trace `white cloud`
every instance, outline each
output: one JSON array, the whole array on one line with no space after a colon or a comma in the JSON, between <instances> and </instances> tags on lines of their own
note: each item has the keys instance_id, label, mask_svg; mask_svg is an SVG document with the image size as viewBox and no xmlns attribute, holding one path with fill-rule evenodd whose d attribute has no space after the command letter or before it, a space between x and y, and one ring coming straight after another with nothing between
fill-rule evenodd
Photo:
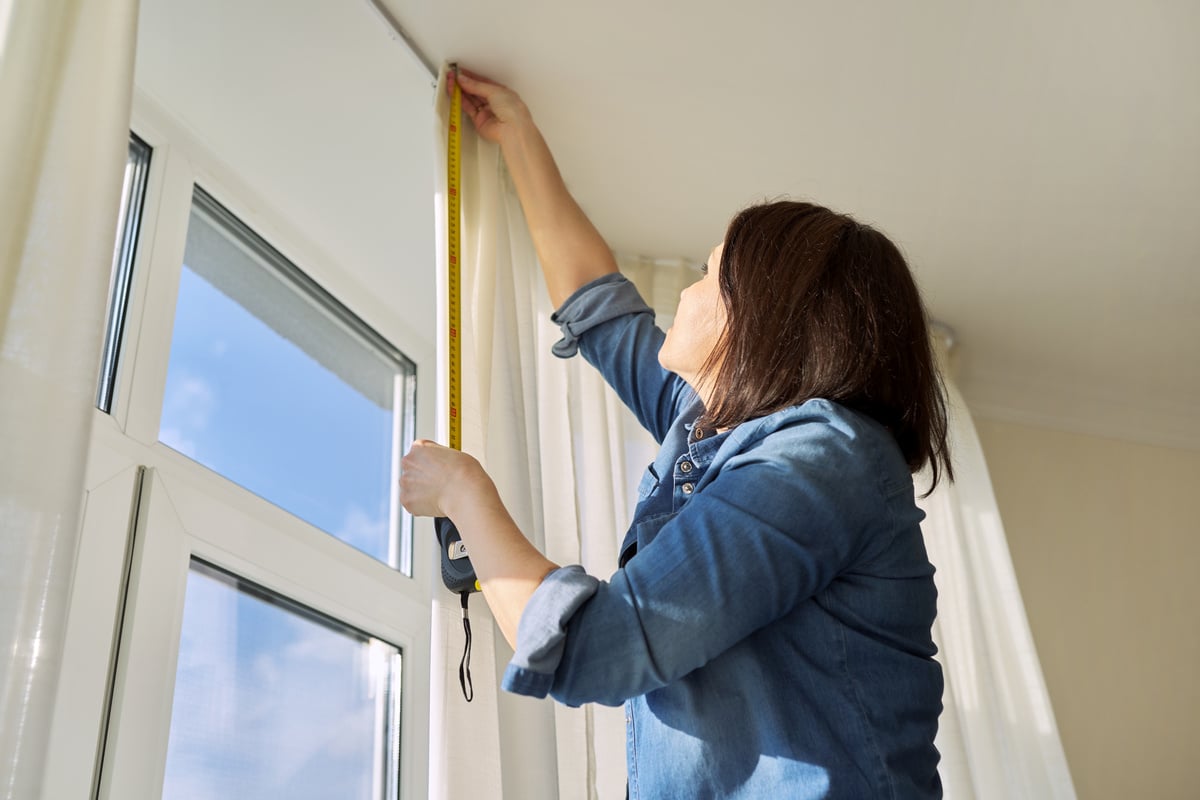
<instances>
[{"instance_id":1,"label":"white cloud","mask_svg":"<svg viewBox=\"0 0 1200 800\"><path fill-rule=\"evenodd\" d=\"M159 441L171 448L192 458L198 458L199 447L193 439L186 437L180 429L175 427L163 427L159 433Z\"/></svg>"},{"instance_id":2,"label":"white cloud","mask_svg":"<svg viewBox=\"0 0 1200 800\"><path fill-rule=\"evenodd\" d=\"M181 369L178 375L169 376L164 403L159 439L168 446L192 458L199 458L198 442L202 441L211 416L217 405L217 394L212 385L202 378Z\"/></svg>"},{"instance_id":3,"label":"white cloud","mask_svg":"<svg viewBox=\"0 0 1200 800\"><path fill-rule=\"evenodd\" d=\"M348 508L342 523L334 533L336 537L367 553L382 555L386 560L389 526L386 514L379 516L372 516L359 507L352 505Z\"/></svg>"}]
</instances>

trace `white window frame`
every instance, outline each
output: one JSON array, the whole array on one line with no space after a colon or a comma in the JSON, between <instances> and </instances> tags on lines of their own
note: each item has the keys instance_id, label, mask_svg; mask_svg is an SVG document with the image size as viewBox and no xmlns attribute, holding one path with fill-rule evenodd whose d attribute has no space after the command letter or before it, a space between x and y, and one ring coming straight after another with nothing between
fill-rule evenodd
<instances>
[{"instance_id":1,"label":"white window frame","mask_svg":"<svg viewBox=\"0 0 1200 800\"><path fill-rule=\"evenodd\" d=\"M199 185L412 360L418 372L415 436L434 436L435 352L432 341L416 337L399 316L240 183L235 175L147 96L135 91L131 129L153 149L111 415L96 409L85 486L85 506L58 693L51 725L43 796L111 799L161 797L188 566L193 555L402 649L400 798L426 797L428 778L430 628L434 553L431 521L418 518L413 527L411 578L275 506L157 441L177 296L194 186Z\"/></svg>"}]
</instances>

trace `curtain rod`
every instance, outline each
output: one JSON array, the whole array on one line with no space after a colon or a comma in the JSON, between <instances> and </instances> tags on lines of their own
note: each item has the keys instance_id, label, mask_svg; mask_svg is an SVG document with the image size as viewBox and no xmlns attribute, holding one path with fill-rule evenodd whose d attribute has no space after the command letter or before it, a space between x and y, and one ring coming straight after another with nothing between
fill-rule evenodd
<instances>
[{"instance_id":1,"label":"curtain rod","mask_svg":"<svg viewBox=\"0 0 1200 800\"><path fill-rule=\"evenodd\" d=\"M392 37L399 40L415 61L419 63L427 73L435 86L439 72L432 61L418 48L415 42L403 27L395 18L385 4L385 0L366 0L389 30Z\"/></svg>"}]
</instances>

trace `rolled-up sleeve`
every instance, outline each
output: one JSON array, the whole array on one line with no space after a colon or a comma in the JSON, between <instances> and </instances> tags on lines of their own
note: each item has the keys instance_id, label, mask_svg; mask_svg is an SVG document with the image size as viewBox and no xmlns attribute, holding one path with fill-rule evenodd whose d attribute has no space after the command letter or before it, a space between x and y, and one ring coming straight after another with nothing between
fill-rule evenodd
<instances>
[{"instance_id":1,"label":"rolled-up sleeve","mask_svg":"<svg viewBox=\"0 0 1200 800\"><path fill-rule=\"evenodd\" d=\"M502 688L510 692L544 698L550 689L564 652L567 622L585 602L596 593L599 583L597 579L586 574L581 566L573 565L554 570L546 577L531 597L519 621L516 651L503 676Z\"/></svg>"},{"instance_id":2,"label":"rolled-up sleeve","mask_svg":"<svg viewBox=\"0 0 1200 800\"><path fill-rule=\"evenodd\" d=\"M608 321L630 314L647 314L653 317L653 313L630 282L621 273L612 273L592 281L575 291L552 316L551 320L560 327L564 337L552 346L552 353L561 358L570 358L578 352L580 339L584 334Z\"/></svg>"}]
</instances>

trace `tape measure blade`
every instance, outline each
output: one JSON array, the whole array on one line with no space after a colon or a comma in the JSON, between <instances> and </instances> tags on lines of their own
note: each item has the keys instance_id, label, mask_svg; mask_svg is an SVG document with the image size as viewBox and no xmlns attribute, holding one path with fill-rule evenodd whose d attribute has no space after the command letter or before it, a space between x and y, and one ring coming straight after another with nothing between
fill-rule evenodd
<instances>
[{"instance_id":1,"label":"tape measure blade","mask_svg":"<svg viewBox=\"0 0 1200 800\"><path fill-rule=\"evenodd\" d=\"M447 150L448 204L448 248L447 349L448 447L462 450L461 431L462 424L461 403L462 390L461 381L461 238L461 149L462 99L461 88L455 79L452 93Z\"/></svg>"}]
</instances>

